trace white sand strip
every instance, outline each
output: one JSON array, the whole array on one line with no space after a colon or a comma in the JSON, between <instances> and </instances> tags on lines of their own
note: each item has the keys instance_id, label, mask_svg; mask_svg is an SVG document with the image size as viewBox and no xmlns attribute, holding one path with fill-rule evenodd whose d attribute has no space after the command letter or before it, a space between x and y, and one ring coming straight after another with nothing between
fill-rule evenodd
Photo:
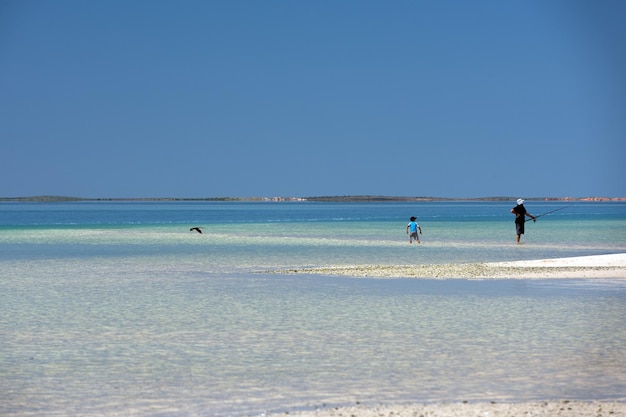
<instances>
[{"instance_id":1,"label":"white sand strip","mask_svg":"<svg viewBox=\"0 0 626 417\"><path fill-rule=\"evenodd\" d=\"M519 277L530 278L619 278L626 278L626 254L622 253L618 254L613 254L547 259L507 262L499 262L487 264L490 268L498 270L504 269L505 270L510 269L514 272L519 272Z\"/></svg>"},{"instance_id":2,"label":"white sand strip","mask_svg":"<svg viewBox=\"0 0 626 417\"><path fill-rule=\"evenodd\" d=\"M293 417L421 417L530 417L553 417L557 416L566 417L626 417L626 403L614 401L593 401L589 402L564 400L562 401L549 401L514 403L465 403L422 405L418 404L410 405L384 406L367 407L363 406L332 408L322 408L314 411L294 412L279 414L267 414L268 417L288 416Z\"/></svg>"},{"instance_id":3,"label":"white sand strip","mask_svg":"<svg viewBox=\"0 0 626 417\"><path fill-rule=\"evenodd\" d=\"M598 255L588 256L572 257L564 258L548 259L521 261L492 263L491 265L509 267L507 266L516 267L626 267L626 253L620 253L616 254Z\"/></svg>"},{"instance_id":4,"label":"white sand strip","mask_svg":"<svg viewBox=\"0 0 626 417\"><path fill-rule=\"evenodd\" d=\"M506 278L529 279L566 278L626 279L626 253L617 254L525 261L482 263L460 264L399 265L353 265L312 268L300 268L272 271L265 271L269 273L299 274L313 274L337 276L383 278L423 278L448 279L452 278L471 279L502 279Z\"/></svg>"}]
</instances>

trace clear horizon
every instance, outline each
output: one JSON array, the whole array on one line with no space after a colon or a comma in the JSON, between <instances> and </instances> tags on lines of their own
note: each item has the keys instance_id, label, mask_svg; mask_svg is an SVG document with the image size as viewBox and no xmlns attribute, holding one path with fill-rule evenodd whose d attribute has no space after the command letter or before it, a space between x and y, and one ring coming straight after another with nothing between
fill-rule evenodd
<instances>
[{"instance_id":1,"label":"clear horizon","mask_svg":"<svg viewBox=\"0 0 626 417\"><path fill-rule=\"evenodd\" d=\"M188 200L210 200L217 199L249 200L294 199L321 199L325 198L332 199L349 199L367 201L368 199L411 200L472 200L515 201L519 196L490 196L468 197L415 196L371 195L339 195L295 196L264 196L260 195L256 196L207 196L185 197L170 196L152 197L115 197L107 196L93 197L50 195L38 195L34 196L16 196L10 197L4 196L0 196L0 201L7 200L26 200L30 199L34 200L38 199L43 200L65 199L74 200ZM626 200L626 197L616 196L609 196L592 195L588 196L522 196L526 201L586 201L593 200L597 201L604 200L619 201Z\"/></svg>"}]
</instances>

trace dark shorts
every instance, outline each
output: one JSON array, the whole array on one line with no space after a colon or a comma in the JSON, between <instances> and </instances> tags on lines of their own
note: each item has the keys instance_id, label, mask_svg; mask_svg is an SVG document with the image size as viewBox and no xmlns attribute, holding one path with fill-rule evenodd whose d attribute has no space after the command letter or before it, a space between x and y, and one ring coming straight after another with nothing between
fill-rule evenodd
<instances>
[{"instance_id":1,"label":"dark shorts","mask_svg":"<svg viewBox=\"0 0 626 417\"><path fill-rule=\"evenodd\" d=\"M524 223L515 223L516 227L516 233L519 235L524 234Z\"/></svg>"}]
</instances>

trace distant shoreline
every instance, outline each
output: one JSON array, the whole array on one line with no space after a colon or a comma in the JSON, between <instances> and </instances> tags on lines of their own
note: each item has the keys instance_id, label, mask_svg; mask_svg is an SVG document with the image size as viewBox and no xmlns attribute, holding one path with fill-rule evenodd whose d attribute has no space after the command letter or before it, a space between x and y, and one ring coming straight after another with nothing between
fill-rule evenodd
<instances>
[{"instance_id":1,"label":"distant shoreline","mask_svg":"<svg viewBox=\"0 0 626 417\"><path fill-rule=\"evenodd\" d=\"M166 198L88 198L65 196L37 196L15 197L0 197L0 202L514 202L519 197L489 197L467 198L428 197L424 196L416 197L400 196L354 195L352 196L325 196L303 197L217 197L183 198L172 197ZM599 202L626 201L626 197L528 197L527 201L585 202Z\"/></svg>"}]
</instances>

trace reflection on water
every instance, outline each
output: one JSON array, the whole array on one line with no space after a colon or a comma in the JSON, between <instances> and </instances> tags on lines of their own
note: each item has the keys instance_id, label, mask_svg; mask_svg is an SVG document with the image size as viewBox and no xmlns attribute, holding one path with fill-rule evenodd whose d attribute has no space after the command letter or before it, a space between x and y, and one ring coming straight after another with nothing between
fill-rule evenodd
<instances>
[{"instance_id":1,"label":"reflection on water","mask_svg":"<svg viewBox=\"0 0 626 417\"><path fill-rule=\"evenodd\" d=\"M622 352L626 342L626 287L615 282L600 286L585 280L542 281L382 280L319 277L205 273L184 265L141 270L148 265L134 264L106 268L104 263L80 261L68 268L68 262L51 269L49 262L21 273L22 280L2 280L0 332L2 338L0 377L1 415L80 414L185 414L228 415L354 402L495 400L561 398L616 398L626 392L626 358Z\"/></svg>"}]
</instances>

